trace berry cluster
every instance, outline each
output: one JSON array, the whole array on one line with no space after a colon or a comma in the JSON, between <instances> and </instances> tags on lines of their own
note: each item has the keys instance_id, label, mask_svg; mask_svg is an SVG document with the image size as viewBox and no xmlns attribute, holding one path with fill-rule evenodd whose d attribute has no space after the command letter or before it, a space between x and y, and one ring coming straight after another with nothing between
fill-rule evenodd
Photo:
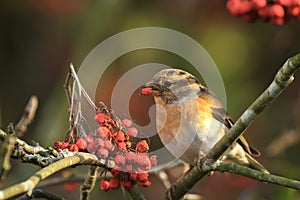
<instances>
[{"instance_id":1,"label":"berry cluster","mask_svg":"<svg viewBox=\"0 0 300 200\"><path fill-rule=\"evenodd\" d=\"M242 16L245 20L249 22L253 22L257 19L260 19L264 21L268 21L276 25L281 25L293 17L300 19L300 0L228 0L226 6L230 13L234 16Z\"/></svg>"},{"instance_id":2,"label":"berry cluster","mask_svg":"<svg viewBox=\"0 0 300 200\"><path fill-rule=\"evenodd\" d=\"M70 151L81 151L95 154L101 162L106 164L106 171L101 175L100 188L105 191L112 189L117 189L121 186L128 190L132 189L135 184L137 183L142 186L147 187L151 185L151 183L148 179L148 172L151 168L153 166L157 164L157 160L155 155L149 156L148 152L149 150L149 146L146 140L142 140L137 142L130 141L137 136L138 132L136 128L132 127L132 123L129 119L120 120L107 111L103 110L96 113L95 119L99 125L95 135L88 135L83 138L78 138L75 144L71 144L67 142L62 142L56 141L53 148L60 149L67 149ZM108 170L113 177L108 180L106 174Z\"/></svg>"},{"instance_id":3,"label":"berry cluster","mask_svg":"<svg viewBox=\"0 0 300 200\"><path fill-rule=\"evenodd\" d=\"M87 152L86 145L87 144L85 140L80 138L78 138L75 144L73 144L67 141L63 142L59 141L55 141L53 148L57 150L62 149L62 150L64 149L68 149L69 151L76 152Z\"/></svg>"}]
</instances>

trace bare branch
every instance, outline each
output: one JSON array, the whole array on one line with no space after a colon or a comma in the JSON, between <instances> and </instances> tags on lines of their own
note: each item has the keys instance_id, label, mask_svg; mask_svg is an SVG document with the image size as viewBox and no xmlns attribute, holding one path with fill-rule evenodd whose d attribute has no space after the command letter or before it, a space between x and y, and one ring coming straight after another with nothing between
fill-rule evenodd
<instances>
[{"instance_id":1,"label":"bare branch","mask_svg":"<svg viewBox=\"0 0 300 200\"><path fill-rule=\"evenodd\" d=\"M29 101L25 108L24 112L22 116L22 117L18 123L15 127L16 135L17 137L21 137L22 136L24 132L26 132L28 126L33 120L38 106L38 102L37 97L33 96L32 96Z\"/></svg>"},{"instance_id":2,"label":"bare branch","mask_svg":"<svg viewBox=\"0 0 300 200\"><path fill-rule=\"evenodd\" d=\"M300 181L287 178L275 175L269 174L243 166L233 163L221 162L215 165L210 165L207 169L207 170L212 171L229 172L235 174L237 174L254 179L260 181L274 184L298 190L300 190Z\"/></svg>"}]
</instances>

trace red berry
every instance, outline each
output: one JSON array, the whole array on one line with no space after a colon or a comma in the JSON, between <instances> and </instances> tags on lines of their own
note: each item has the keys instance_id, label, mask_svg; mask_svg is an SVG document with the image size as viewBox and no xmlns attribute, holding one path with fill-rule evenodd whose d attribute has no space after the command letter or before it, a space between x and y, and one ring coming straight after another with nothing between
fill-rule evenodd
<instances>
[{"instance_id":1,"label":"red berry","mask_svg":"<svg viewBox=\"0 0 300 200\"><path fill-rule=\"evenodd\" d=\"M137 176L137 180L140 182L147 182L148 180L148 176L149 176L147 172L142 172L144 173L138 173Z\"/></svg>"},{"instance_id":2,"label":"red berry","mask_svg":"<svg viewBox=\"0 0 300 200\"><path fill-rule=\"evenodd\" d=\"M244 14L251 11L253 7L252 8L252 3L249 1L241 1L240 10L241 13Z\"/></svg>"},{"instance_id":3,"label":"red berry","mask_svg":"<svg viewBox=\"0 0 300 200\"><path fill-rule=\"evenodd\" d=\"M126 166L125 164L124 171L127 172L133 172L133 166L131 164L127 164Z\"/></svg>"},{"instance_id":4,"label":"red berry","mask_svg":"<svg viewBox=\"0 0 300 200\"><path fill-rule=\"evenodd\" d=\"M130 179L136 181L137 181L137 174L139 173L132 172L134 173L130 173Z\"/></svg>"},{"instance_id":5,"label":"red berry","mask_svg":"<svg viewBox=\"0 0 300 200\"><path fill-rule=\"evenodd\" d=\"M120 186L120 180L117 178L112 178L111 180L110 178L109 185L111 189L118 189Z\"/></svg>"},{"instance_id":6,"label":"red berry","mask_svg":"<svg viewBox=\"0 0 300 200\"><path fill-rule=\"evenodd\" d=\"M121 131L119 131L116 136L116 141L120 142L124 142L125 138L125 136L123 132Z\"/></svg>"},{"instance_id":7,"label":"red berry","mask_svg":"<svg viewBox=\"0 0 300 200\"><path fill-rule=\"evenodd\" d=\"M138 134L138 130L136 128L132 127L127 129L127 134L131 137L136 137Z\"/></svg>"},{"instance_id":8,"label":"red berry","mask_svg":"<svg viewBox=\"0 0 300 200\"><path fill-rule=\"evenodd\" d=\"M252 0L252 3L253 7L257 9L262 8L267 6L267 0Z\"/></svg>"},{"instance_id":9,"label":"red berry","mask_svg":"<svg viewBox=\"0 0 300 200\"><path fill-rule=\"evenodd\" d=\"M128 128L132 126L132 121L128 119L123 119L122 122L123 125Z\"/></svg>"},{"instance_id":10,"label":"red berry","mask_svg":"<svg viewBox=\"0 0 300 200\"><path fill-rule=\"evenodd\" d=\"M127 190L131 190L133 187L133 185L131 181L121 181L120 184Z\"/></svg>"},{"instance_id":11,"label":"red berry","mask_svg":"<svg viewBox=\"0 0 300 200\"><path fill-rule=\"evenodd\" d=\"M143 95L151 95L153 92L152 88L143 88L141 92Z\"/></svg>"},{"instance_id":12,"label":"red berry","mask_svg":"<svg viewBox=\"0 0 300 200\"><path fill-rule=\"evenodd\" d=\"M107 158L109 154L108 150L106 149L100 148L102 149L98 149L97 154L98 157L101 158Z\"/></svg>"},{"instance_id":13,"label":"red berry","mask_svg":"<svg viewBox=\"0 0 300 200\"><path fill-rule=\"evenodd\" d=\"M141 141L137 143L136 147L137 151L141 153L145 153L149 151L149 146L147 142L145 141L147 140L141 140Z\"/></svg>"},{"instance_id":14,"label":"red berry","mask_svg":"<svg viewBox=\"0 0 300 200\"><path fill-rule=\"evenodd\" d=\"M73 182L68 182L63 185L64 189L70 191L74 190L78 188L79 184L77 181L71 181Z\"/></svg>"},{"instance_id":15,"label":"red berry","mask_svg":"<svg viewBox=\"0 0 300 200\"><path fill-rule=\"evenodd\" d=\"M61 149L61 147L63 143L57 140L58 141L55 141L53 148L57 150L60 149Z\"/></svg>"},{"instance_id":16,"label":"red berry","mask_svg":"<svg viewBox=\"0 0 300 200\"><path fill-rule=\"evenodd\" d=\"M87 135L85 138L86 142L89 143L93 142L95 138L93 138L95 137L91 135Z\"/></svg>"},{"instance_id":17,"label":"red berry","mask_svg":"<svg viewBox=\"0 0 300 200\"><path fill-rule=\"evenodd\" d=\"M118 142L117 145L120 150L127 150L126 147L126 143L124 142Z\"/></svg>"},{"instance_id":18,"label":"red berry","mask_svg":"<svg viewBox=\"0 0 300 200\"><path fill-rule=\"evenodd\" d=\"M63 142L61 146L61 149L65 149L69 147L71 145L67 142Z\"/></svg>"},{"instance_id":19,"label":"red berry","mask_svg":"<svg viewBox=\"0 0 300 200\"><path fill-rule=\"evenodd\" d=\"M114 168L111 170L111 173L114 177L119 178L120 176L120 171L118 169Z\"/></svg>"},{"instance_id":20,"label":"red berry","mask_svg":"<svg viewBox=\"0 0 300 200\"><path fill-rule=\"evenodd\" d=\"M100 182L100 186L101 190L106 191L108 191L110 188L109 180L108 182L106 179L102 179Z\"/></svg>"},{"instance_id":21,"label":"red berry","mask_svg":"<svg viewBox=\"0 0 300 200\"><path fill-rule=\"evenodd\" d=\"M244 14L251 11L252 10L252 6L251 2L247 1L233 0L228 0L226 4L227 9L229 10L232 15L236 16Z\"/></svg>"},{"instance_id":22,"label":"red berry","mask_svg":"<svg viewBox=\"0 0 300 200\"><path fill-rule=\"evenodd\" d=\"M90 153L94 153L95 152L97 148L95 147L94 142L91 142L87 144L87 151Z\"/></svg>"},{"instance_id":23,"label":"red berry","mask_svg":"<svg viewBox=\"0 0 300 200\"><path fill-rule=\"evenodd\" d=\"M81 150L85 151L87 147L87 143L86 140L85 140L81 138L79 138L76 142L76 144L80 150Z\"/></svg>"},{"instance_id":24,"label":"red berry","mask_svg":"<svg viewBox=\"0 0 300 200\"><path fill-rule=\"evenodd\" d=\"M300 12L300 7L299 6L296 6L288 8L287 12L292 16L296 17L299 16Z\"/></svg>"},{"instance_id":25,"label":"red berry","mask_svg":"<svg viewBox=\"0 0 300 200\"><path fill-rule=\"evenodd\" d=\"M240 1L232 0L228 0L226 4L226 6L230 13L234 16L236 16L240 14L240 10L239 9Z\"/></svg>"},{"instance_id":26,"label":"red berry","mask_svg":"<svg viewBox=\"0 0 300 200\"><path fill-rule=\"evenodd\" d=\"M105 146L104 145L104 140L100 138L96 138L94 142L95 147L98 148Z\"/></svg>"},{"instance_id":27,"label":"red berry","mask_svg":"<svg viewBox=\"0 0 300 200\"><path fill-rule=\"evenodd\" d=\"M113 144L108 140L104 140L104 146L103 147L108 150L111 150L113 146Z\"/></svg>"},{"instance_id":28,"label":"red berry","mask_svg":"<svg viewBox=\"0 0 300 200\"><path fill-rule=\"evenodd\" d=\"M104 126L101 126L97 129L98 135L100 138L104 138L107 139L111 133L111 132L108 128Z\"/></svg>"},{"instance_id":29,"label":"red berry","mask_svg":"<svg viewBox=\"0 0 300 200\"><path fill-rule=\"evenodd\" d=\"M121 167L125 165L126 161L125 157L121 155L117 155L114 159L115 164L119 167Z\"/></svg>"},{"instance_id":30,"label":"red berry","mask_svg":"<svg viewBox=\"0 0 300 200\"><path fill-rule=\"evenodd\" d=\"M152 166L156 166L157 164L157 156L156 155L152 155L150 158L151 167Z\"/></svg>"},{"instance_id":31,"label":"red berry","mask_svg":"<svg viewBox=\"0 0 300 200\"><path fill-rule=\"evenodd\" d=\"M151 169L151 163L148 155L146 154L137 154L137 156L135 162L140 169L144 171L147 171Z\"/></svg>"},{"instance_id":32,"label":"red berry","mask_svg":"<svg viewBox=\"0 0 300 200\"><path fill-rule=\"evenodd\" d=\"M133 152L128 152L126 156L126 159L127 163L131 163L130 164L135 162L136 156L137 154Z\"/></svg>"},{"instance_id":33,"label":"red berry","mask_svg":"<svg viewBox=\"0 0 300 200\"><path fill-rule=\"evenodd\" d=\"M76 152L80 151L79 150L78 146L75 144L71 144L70 146L69 144L69 148L68 146L69 151Z\"/></svg>"},{"instance_id":34,"label":"red berry","mask_svg":"<svg viewBox=\"0 0 300 200\"><path fill-rule=\"evenodd\" d=\"M278 0L274 1L279 3L277 4L280 4L284 6L289 7L293 5L293 0Z\"/></svg>"},{"instance_id":35,"label":"red berry","mask_svg":"<svg viewBox=\"0 0 300 200\"><path fill-rule=\"evenodd\" d=\"M106 120L110 119L109 118L108 116L102 113L97 113L95 117L95 119L99 124L103 124L105 121Z\"/></svg>"},{"instance_id":36,"label":"red berry","mask_svg":"<svg viewBox=\"0 0 300 200\"><path fill-rule=\"evenodd\" d=\"M285 14L284 8L280 5L276 4L272 4L274 5L271 5L269 9L270 9L270 16L273 17L278 17L282 18Z\"/></svg>"},{"instance_id":37,"label":"red berry","mask_svg":"<svg viewBox=\"0 0 300 200\"><path fill-rule=\"evenodd\" d=\"M151 182L149 180L145 182L139 182L139 186L140 185L144 187L148 187L151 186Z\"/></svg>"},{"instance_id":38,"label":"red berry","mask_svg":"<svg viewBox=\"0 0 300 200\"><path fill-rule=\"evenodd\" d=\"M300 6L300 0L292 0L293 5L296 6Z\"/></svg>"}]
</instances>

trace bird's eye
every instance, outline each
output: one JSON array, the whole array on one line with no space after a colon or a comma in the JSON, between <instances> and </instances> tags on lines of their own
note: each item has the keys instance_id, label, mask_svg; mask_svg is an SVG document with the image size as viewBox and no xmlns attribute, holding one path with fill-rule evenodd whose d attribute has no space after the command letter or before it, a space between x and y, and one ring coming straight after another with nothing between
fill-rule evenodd
<instances>
[{"instance_id":1,"label":"bird's eye","mask_svg":"<svg viewBox=\"0 0 300 200\"><path fill-rule=\"evenodd\" d=\"M166 87L169 87L173 84L171 82L167 81L165 81L164 84Z\"/></svg>"}]
</instances>

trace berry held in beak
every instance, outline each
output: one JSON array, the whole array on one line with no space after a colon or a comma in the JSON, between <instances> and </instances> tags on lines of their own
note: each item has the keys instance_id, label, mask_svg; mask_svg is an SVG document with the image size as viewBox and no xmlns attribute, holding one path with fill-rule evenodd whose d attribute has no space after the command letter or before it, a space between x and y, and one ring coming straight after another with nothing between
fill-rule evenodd
<instances>
[{"instance_id":1,"label":"berry held in beak","mask_svg":"<svg viewBox=\"0 0 300 200\"><path fill-rule=\"evenodd\" d=\"M159 92L157 87L156 84L151 83L153 82L149 82L147 83L142 86L141 87L142 91L141 89L141 94L146 96L151 95L158 95Z\"/></svg>"},{"instance_id":2,"label":"berry held in beak","mask_svg":"<svg viewBox=\"0 0 300 200\"><path fill-rule=\"evenodd\" d=\"M153 94L153 89L148 87L144 88L143 88L141 92L143 95L149 95Z\"/></svg>"}]
</instances>

